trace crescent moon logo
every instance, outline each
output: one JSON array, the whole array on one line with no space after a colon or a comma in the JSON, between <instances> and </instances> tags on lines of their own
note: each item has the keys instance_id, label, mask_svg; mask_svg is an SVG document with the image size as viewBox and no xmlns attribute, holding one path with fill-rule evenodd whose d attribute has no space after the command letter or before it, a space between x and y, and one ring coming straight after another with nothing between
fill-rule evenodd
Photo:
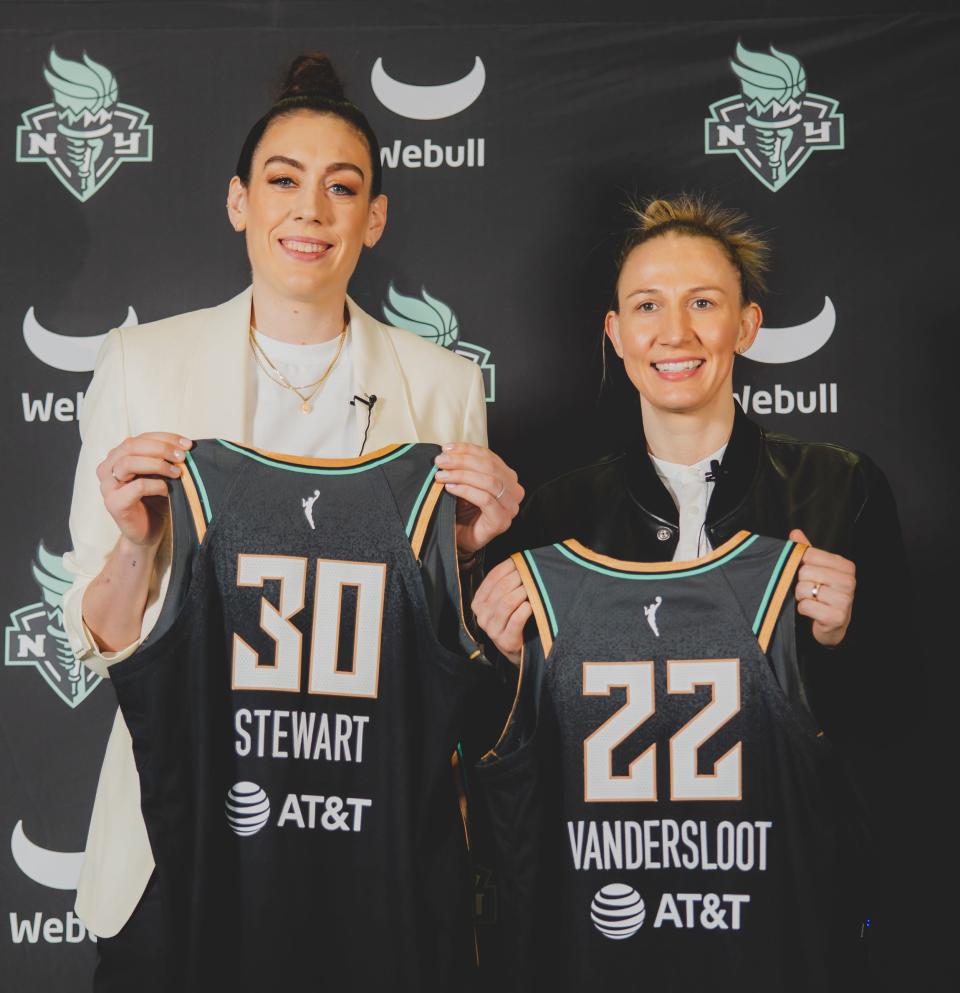
<instances>
[{"instance_id":1,"label":"crescent moon logo","mask_svg":"<svg viewBox=\"0 0 960 993\"><path fill-rule=\"evenodd\" d=\"M96 356L107 334L79 337L58 334L43 327L36 318L34 307L29 307L22 324L24 341L33 355L46 364L59 370L71 372L88 372L94 369ZM121 327L128 327L138 324L138 319L134 308L130 306Z\"/></svg>"},{"instance_id":2,"label":"crescent moon logo","mask_svg":"<svg viewBox=\"0 0 960 993\"><path fill-rule=\"evenodd\" d=\"M486 75L482 60L478 56L471 71L461 79L445 84L421 86L405 83L391 78L384 69L382 57L378 57L371 72L371 85L374 93L383 105L398 115L417 120L436 120L459 114L475 102L484 88Z\"/></svg>"},{"instance_id":3,"label":"crescent moon logo","mask_svg":"<svg viewBox=\"0 0 960 993\"><path fill-rule=\"evenodd\" d=\"M36 883L49 888L65 890L73 890L77 888L83 856L83 852L63 852L45 849L31 842L24 832L22 819L16 823L11 838L11 850L14 860L21 871Z\"/></svg>"},{"instance_id":4,"label":"crescent moon logo","mask_svg":"<svg viewBox=\"0 0 960 993\"><path fill-rule=\"evenodd\" d=\"M779 328L762 327L753 345L743 353L744 356L758 362L778 364L792 362L808 357L820 349L832 336L836 323L836 311L829 297L825 297L823 308L819 314L808 322L791 327Z\"/></svg>"}]
</instances>

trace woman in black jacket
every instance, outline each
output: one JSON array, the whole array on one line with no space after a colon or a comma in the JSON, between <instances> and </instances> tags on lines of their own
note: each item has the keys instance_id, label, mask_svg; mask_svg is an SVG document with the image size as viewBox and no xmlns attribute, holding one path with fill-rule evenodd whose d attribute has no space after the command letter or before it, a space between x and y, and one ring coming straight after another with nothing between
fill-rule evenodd
<instances>
[{"instance_id":1,"label":"woman in black jacket","mask_svg":"<svg viewBox=\"0 0 960 993\"><path fill-rule=\"evenodd\" d=\"M894 499L883 473L866 456L832 444L810 443L768 432L744 415L733 399L732 381L735 356L751 347L763 318L758 304L769 248L739 213L689 196L637 207L617 265L616 304L606 315L605 332L639 394L641 417L637 437L625 451L567 473L540 488L526 504L513 530L515 548L531 548L573 537L601 554L636 561L688 560L711 551L741 529L810 543L795 589L798 614L810 620L797 625L799 664L805 693L816 718L835 739L854 740L888 732L899 692L895 666L911 655L910 599L904 548ZM508 559L490 571L472 603L479 624L504 655L518 663L523 629L532 612L516 569Z\"/></svg>"},{"instance_id":2,"label":"woman in black jacket","mask_svg":"<svg viewBox=\"0 0 960 993\"><path fill-rule=\"evenodd\" d=\"M770 696L763 705L787 726L786 713L807 710L815 722L803 721L825 754L841 756L828 744L890 738L904 694L902 672L913 648L904 550L893 497L882 473L864 456L836 445L808 443L766 432L735 405L732 386L735 357L753 344L763 319L756 298L762 287L768 247L735 212L686 197L638 208L618 263L615 305L606 316L605 331L640 397L639 434L625 451L568 473L542 487L530 498L511 532L514 548L536 548L573 538L623 570L638 562L685 562L694 574L703 568L709 554L744 530L808 545L794 583L797 619L783 666L763 648L790 708ZM687 692L659 689L647 700L640 684L586 688L587 666L650 664L623 661L622 625L631 623L620 600L608 631L596 593L584 593L577 629L558 634L549 599L540 598L536 626L527 589L544 590L532 555L525 582L511 558L489 571L472 604L479 626L515 665L525 645L531 652L531 679L521 675L516 703L503 735L481 764L503 897L503 936L519 974L537 974L559 962L559 988L570 982L569 969L598 966L614 973L626 966L591 930L590 919L603 934L604 899L642 902L632 885L655 897L666 861L630 873L596 849L595 865L569 864L585 811L612 831L669 810L640 802L602 803L607 794L586 795L597 774L624 792L641 758L624 765L648 740L637 730L653 713L656 693ZM876 899L868 895L871 869L861 810L841 760L798 778L796 759L813 745L781 750L775 735L760 742L781 764L750 783L750 797L790 796L787 806L768 823L803 833L810 847L785 843L796 863L780 877L762 913L794 920L769 958L774 972L762 988L780 990L851 989L864 979L864 945L855 941ZM765 966L745 952L743 961L730 959L714 979L725 989L742 973L754 981ZM587 746L599 733L584 701L597 695L616 698L602 703L607 765ZM581 892L584 868L597 868L619 891L598 890L588 919ZM661 637L653 618L662 598L646 604L641 582L635 607L636 646L648 626ZM663 921L662 904L644 931L651 974L663 965L663 945L651 936ZM667 741L663 736L644 753L656 771L655 748L674 765L674 742L694 723L692 718ZM815 900L797 895L820 872L832 879ZM692 632L686 644L697 646L698 614L688 606L682 621ZM568 944L558 951L555 931L536 923L562 919ZM745 947L734 938L714 938L711 954ZM638 799L674 798L672 783ZM694 873L682 885L695 890L712 884ZM573 658L582 662L584 686L569 674ZM630 937L643 923L642 912L632 920ZM684 816L679 803L664 825ZM712 779L705 757L697 775ZM552 627L558 649L542 633ZM632 706L630 719L611 727Z\"/></svg>"}]
</instances>

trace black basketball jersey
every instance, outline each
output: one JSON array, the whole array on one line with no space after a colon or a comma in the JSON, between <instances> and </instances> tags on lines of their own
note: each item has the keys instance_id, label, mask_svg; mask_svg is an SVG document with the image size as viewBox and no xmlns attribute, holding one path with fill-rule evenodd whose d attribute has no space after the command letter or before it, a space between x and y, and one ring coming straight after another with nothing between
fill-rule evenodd
<instances>
[{"instance_id":1,"label":"black basketball jersey","mask_svg":"<svg viewBox=\"0 0 960 993\"><path fill-rule=\"evenodd\" d=\"M857 935L840 883L848 835L842 784L828 744L806 707L797 674L792 586L806 546L742 532L704 558L690 562L641 564L610 559L570 541L513 556L533 606L515 705L502 737L480 766L500 857L506 922L514 943L517 988L589 991L709 990L822 991L830 988L838 934Z\"/></svg>"},{"instance_id":2,"label":"black basketball jersey","mask_svg":"<svg viewBox=\"0 0 960 993\"><path fill-rule=\"evenodd\" d=\"M455 989L476 966L467 843L456 780L458 728L467 689L489 669L462 623L455 543L455 502L434 478L436 445L393 446L357 460L318 460L270 454L219 440L197 441L170 493L174 552L170 586L158 626L141 649L111 672L133 745L166 926L163 938L169 990L348 989L358 991Z\"/></svg>"}]
</instances>

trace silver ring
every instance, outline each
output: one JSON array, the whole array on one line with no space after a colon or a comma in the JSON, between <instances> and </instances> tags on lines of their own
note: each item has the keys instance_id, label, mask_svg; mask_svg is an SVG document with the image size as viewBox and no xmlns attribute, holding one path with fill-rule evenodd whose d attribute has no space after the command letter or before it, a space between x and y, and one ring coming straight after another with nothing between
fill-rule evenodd
<instances>
[{"instance_id":1,"label":"silver ring","mask_svg":"<svg viewBox=\"0 0 960 993\"><path fill-rule=\"evenodd\" d=\"M499 492L495 495L495 500L499 501L505 491L505 482L501 481L501 486Z\"/></svg>"},{"instance_id":2,"label":"silver ring","mask_svg":"<svg viewBox=\"0 0 960 993\"><path fill-rule=\"evenodd\" d=\"M121 480L117 476L115 472L115 468L112 467L110 471L111 475L118 484L122 485Z\"/></svg>"},{"instance_id":3,"label":"silver ring","mask_svg":"<svg viewBox=\"0 0 960 993\"><path fill-rule=\"evenodd\" d=\"M810 594L811 598L816 599L818 598L819 592L821 587L821 583L814 583L811 590Z\"/></svg>"}]
</instances>

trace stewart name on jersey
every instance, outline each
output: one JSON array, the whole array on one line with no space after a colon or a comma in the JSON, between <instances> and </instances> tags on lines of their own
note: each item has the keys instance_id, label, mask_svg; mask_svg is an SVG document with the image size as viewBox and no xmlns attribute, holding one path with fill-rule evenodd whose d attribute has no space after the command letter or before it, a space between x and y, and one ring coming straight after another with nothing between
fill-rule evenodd
<instances>
[{"instance_id":1,"label":"stewart name on jersey","mask_svg":"<svg viewBox=\"0 0 960 993\"><path fill-rule=\"evenodd\" d=\"M220 989L337 988L361 991L455 989L474 966L470 879L454 762L465 695L490 670L463 624L456 559L454 501L434 478L435 445L396 446L351 460L318 460L271 454L217 440L196 442L171 493L173 560L171 581L158 624L140 650L110 672L132 740L164 917L165 988L179 991Z\"/></svg>"},{"instance_id":2,"label":"stewart name on jersey","mask_svg":"<svg viewBox=\"0 0 960 993\"><path fill-rule=\"evenodd\" d=\"M527 629L517 698L503 735L478 768L499 853L505 929L513 938L512 972L507 984L523 990L617 991L650 990L822 991L831 989L838 959L855 943L859 922L845 895L851 888L842 878L856 818L830 743L819 733L801 688L795 646L793 586L805 546L741 532L709 555L691 562L640 564L611 559L570 541L513 556L535 613Z\"/></svg>"}]
</instances>

